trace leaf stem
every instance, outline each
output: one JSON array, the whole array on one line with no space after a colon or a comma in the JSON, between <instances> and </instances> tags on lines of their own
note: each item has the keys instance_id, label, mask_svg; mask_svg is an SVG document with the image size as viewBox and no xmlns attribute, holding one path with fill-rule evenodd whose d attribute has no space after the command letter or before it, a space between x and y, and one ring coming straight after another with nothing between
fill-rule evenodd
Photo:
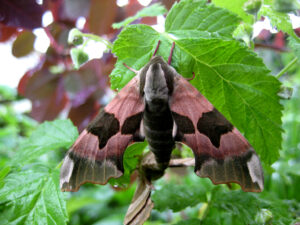
<instances>
[{"instance_id":1,"label":"leaf stem","mask_svg":"<svg viewBox=\"0 0 300 225\"><path fill-rule=\"evenodd\" d=\"M59 169L62 165L63 163L63 159L55 168L55 169Z\"/></svg>"},{"instance_id":2,"label":"leaf stem","mask_svg":"<svg viewBox=\"0 0 300 225\"><path fill-rule=\"evenodd\" d=\"M278 79L279 78L285 73L297 62L298 58L296 56L292 61L279 72L275 77Z\"/></svg>"},{"instance_id":3,"label":"leaf stem","mask_svg":"<svg viewBox=\"0 0 300 225\"><path fill-rule=\"evenodd\" d=\"M108 49L112 49L112 43L109 41L99 36L92 34L83 33L82 36L89 38L95 41L104 43Z\"/></svg>"}]
</instances>

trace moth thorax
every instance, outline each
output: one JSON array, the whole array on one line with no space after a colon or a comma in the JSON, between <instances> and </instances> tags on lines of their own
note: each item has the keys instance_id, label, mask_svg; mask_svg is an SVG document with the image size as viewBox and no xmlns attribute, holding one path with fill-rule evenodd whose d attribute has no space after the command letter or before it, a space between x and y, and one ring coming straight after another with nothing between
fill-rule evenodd
<instances>
[{"instance_id":1,"label":"moth thorax","mask_svg":"<svg viewBox=\"0 0 300 225\"><path fill-rule=\"evenodd\" d=\"M155 105L159 106L163 103L167 103L168 101L168 89L165 77L165 75L160 63L155 63L151 65L150 65L148 71L147 69L146 76L144 90L146 104L147 103L151 105Z\"/></svg>"}]
</instances>

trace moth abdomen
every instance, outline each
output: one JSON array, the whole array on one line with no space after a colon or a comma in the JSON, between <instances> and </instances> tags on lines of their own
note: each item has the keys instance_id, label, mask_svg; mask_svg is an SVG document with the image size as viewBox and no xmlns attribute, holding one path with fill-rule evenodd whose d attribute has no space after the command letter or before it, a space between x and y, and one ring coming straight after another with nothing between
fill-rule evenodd
<instances>
[{"instance_id":1,"label":"moth abdomen","mask_svg":"<svg viewBox=\"0 0 300 225\"><path fill-rule=\"evenodd\" d=\"M145 137L149 144L149 148L155 155L156 159L158 163L168 163L170 159L171 152L174 147L175 143L172 133L173 131L173 124L174 124L171 112L168 106L168 103L165 103L163 111L156 112L152 112L148 110L147 106L147 102L146 105L143 117Z\"/></svg>"}]
</instances>

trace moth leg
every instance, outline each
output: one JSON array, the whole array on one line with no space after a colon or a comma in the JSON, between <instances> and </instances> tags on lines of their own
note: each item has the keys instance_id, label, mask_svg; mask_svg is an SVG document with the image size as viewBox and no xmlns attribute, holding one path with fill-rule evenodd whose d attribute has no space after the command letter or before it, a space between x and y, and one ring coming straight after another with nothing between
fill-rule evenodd
<instances>
[{"instance_id":1,"label":"moth leg","mask_svg":"<svg viewBox=\"0 0 300 225\"><path fill-rule=\"evenodd\" d=\"M153 58L156 54L158 50L159 46L161 42L160 40L159 40L155 50L152 57Z\"/></svg>"},{"instance_id":2,"label":"moth leg","mask_svg":"<svg viewBox=\"0 0 300 225\"><path fill-rule=\"evenodd\" d=\"M145 132L144 130L143 119L140 124L140 128L135 132L133 136L133 140L136 142L143 142L145 139Z\"/></svg>"},{"instance_id":3,"label":"moth leg","mask_svg":"<svg viewBox=\"0 0 300 225\"><path fill-rule=\"evenodd\" d=\"M175 122L175 120L173 124L172 136L175 140L176 135L177 137L177 132L178 128Z\"/></svg>"},{"instance_id":4,"label":"moth leg","mask_svg":"<svg viewBox=\"0 0 300 225\"><path fill-rule=\"evenodd\" d=\"M168 64L170 65L171 63L173 52L175 46L175 42L173 42L172 45L170 53L168 60Z\"/></svg>"},{"instance_id":5,"label":"moth leg","mask_svg":"<svg viewBox=\"0 0 300 225\"><path fill-rule=\"evenodd\" d=\"M191 73L194 75L190 78L184 78L188 81L190 81L194 79L195 77L195 72Z\"/></svg>"}]
</instances>

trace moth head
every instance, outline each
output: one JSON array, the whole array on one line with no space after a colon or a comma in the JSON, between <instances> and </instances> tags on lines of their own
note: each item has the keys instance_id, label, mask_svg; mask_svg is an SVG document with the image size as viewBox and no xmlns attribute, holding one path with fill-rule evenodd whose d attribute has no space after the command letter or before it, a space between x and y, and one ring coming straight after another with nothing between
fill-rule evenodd
<instances>
[{"instance_id":1,"label":"moth head","mask_svg":"<svg viewBox=\"0 0 300 225\"><path fill-rule=\"evenodd\" d=\"M168 100L168 88L166 80L164 71L160 62L155 61L151 64L150 64L146 72L145 78L144 93L145 98L146 102L153 102L153 103L162 101L163 102L167 102Z\"/></svg>"}]
</instances>

